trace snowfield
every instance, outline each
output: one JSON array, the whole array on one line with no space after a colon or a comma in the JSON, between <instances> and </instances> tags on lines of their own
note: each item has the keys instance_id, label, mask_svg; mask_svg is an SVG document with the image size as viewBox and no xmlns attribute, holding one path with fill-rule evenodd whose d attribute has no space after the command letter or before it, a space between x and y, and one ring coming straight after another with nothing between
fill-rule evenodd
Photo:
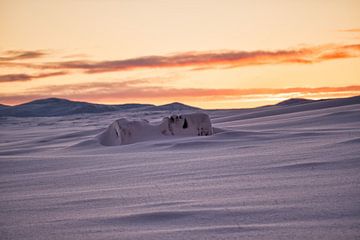
<instances>
[{"instance_id":1,"label":"snowfield","mask_svg":"<svg viewBox=\"0 0 360 240\"><path fill-rule=\"evenodd\" d=\"M168 136L164 138L152 138L126 145L106 146L99 143L98 136L117 119L126 118L130 120L143 119L155 124L171 114L187 114L195 111L174 112L166 111L123 111L54 117L0 117L0 239L31 239L35 240L64 239L70 240L113 239L257 239L360 239L360 97L354 98L271 106L251 109L205 111L210 116L214 131L212 136Z\"/></svg>"}]
</instances>

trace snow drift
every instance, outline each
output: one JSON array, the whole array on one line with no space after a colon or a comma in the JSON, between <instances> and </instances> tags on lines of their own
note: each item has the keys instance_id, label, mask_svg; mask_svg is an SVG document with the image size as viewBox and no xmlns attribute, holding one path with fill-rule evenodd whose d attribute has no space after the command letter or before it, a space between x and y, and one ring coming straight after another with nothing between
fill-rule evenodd
<instances>
[{"instance_id":1,"label":"snow drift","mask_svg":"<svg viewBox=\"0 0 360 240\"><path fill-rule=\"evenodd\" d=\"M189 131L193 124L187 119L188 128L182 128L186 120L170 116L172 111L141 111L137 108L129 111L55 117L0 118L0 240L46 240L50 239L83 240L144 240L180 240L185 239L208 240L222 239L271 240L285 239L302 240L318 240L360 239L360 203L360 97L298 104L298 100L284 106L279 105L249 109L214 110L206 111L210 118L213 130L212 136L205 137L195 136L178 137L180 129ZM129 119L149 119L138 123L155 132L148 136L152 140L114 147L103 147L96 138L115 120L123 117ZM157 127L167 115L174 136L167 125L168 135L163 135ZM146 135L143 130L138 132L142 140ZM215 133L216 128L224 131Z\"/></svg>"},{"instance_id":2,"label":"snow drift","mask_svg":"<svg viewBox=\"0 0 360 240\"><path fill-rule=\"evenodd\" d=\"M115 121L102 133L98 137L100 144L107 146L111 146L127 144L170 136L205 136L212 135L213 131L210 119L208 115L204 113L191 113L193 114L174 115L165 118L158 124L152 124L145 120L137 120L131 121L125 118L119 119Z\"/></svg>"}]
</instances>

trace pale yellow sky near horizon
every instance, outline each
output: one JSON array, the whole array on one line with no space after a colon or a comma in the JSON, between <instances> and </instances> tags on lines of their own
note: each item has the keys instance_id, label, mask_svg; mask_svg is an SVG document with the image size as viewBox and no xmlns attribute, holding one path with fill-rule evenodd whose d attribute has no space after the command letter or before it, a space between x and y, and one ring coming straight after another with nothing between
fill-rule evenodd
<instances>
[{"instance_id":1,"label":"pale yellow sky near horizon","mask_svg":"<svg viewBox=\"0 0 360 240\"><path fill-rule=\"evenodd\" d=\"M176 101L208 108L252 107L277 102L290 97L319 98L360 95L360 83L360 1L287 1L283 0L263 1L173 1L107 0L103 1L89 0L36 0L0 0L0 103L15 104L41 97L64 97L76 100L105 103L141 102L159 104ZM16 56L26 51L42 52L41 56L23 58ZM101 68L101 72L88 73L89 63ZM236 61L233 56L219 60L219 53L236 53ZM161 56L161 62L154 58L143 60L149 56ZM310 63L297 62L300 54L301 61L311 59ZM39 64L39 66L27 66L15 63ZM48 64L59 63L65 63L49 68ZM294 53L282 53L296 49L302 50ZM87 64L73 66L75 61ZM188 62L184 65L179 64L179 60ZM124 70L123 64L132 66ZM313 53L318 48L324 49L319 52ZM52 76L42 75L57 72ZM257 89L268 89L261 92Z\"/></svg>"}]
</instances>

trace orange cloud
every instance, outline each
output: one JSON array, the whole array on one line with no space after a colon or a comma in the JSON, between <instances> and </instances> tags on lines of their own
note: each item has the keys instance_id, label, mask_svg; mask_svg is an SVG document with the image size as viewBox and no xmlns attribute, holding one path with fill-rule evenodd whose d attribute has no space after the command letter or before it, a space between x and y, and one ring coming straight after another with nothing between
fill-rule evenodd
<instances>
[{"instance_id":1,"label":"orange cloud","mask_svg":"<svg viewBox=\"0 0 360 240\"><path fill-rule=\"evenodd\" d=\"M29 59L40 58L48 54L41 50L35 51L31 51L13 50L8 50L10 51L5 51L0 57L0 61L9 61L20 60Z\"/></svg>"},{"instance_id":2,"label":"orange cloud","mask_svg":"<svg viewBox=\"0 0 360 240\"><path fill-rule=\"evenodd\" d=\"M354 32L355 33L360 32L360 28L354 28L350 29L344 29L338 30L341 32Z\"/></svg>"},{"instance_id":3,"label":"orange cloud","mask_svg":"<svg viewBox=\"0 0 360 240\"><path fill-rule=\"evenodd\" d=\"M135 58L107 61L88 61L84 60L55 62L48 62L36 64L13 62L0 62L0 65L10 67L18 67L42 69L48 69L75 70L90 74L97 73L134 70L138 69L161 68L168 68L183 67L195 70L199 70L215 68L234 68L255 65L278 64L311 64L336 59L343 59L347 58L360 57L360 44L355 44L351 45L326 45L286 50L270 51L259 50L257 51L232 51L210 52L187 52L173 55L161 56L146 56Z\"/></svg>"},{"instance_id":4,"label":"orange cloud","mask_svg":"<svg viewBox=\"0 0 360 240\"><path fill-rule=\"evenodd\" d=\"M234 51L212 52L190 52L167 56L148 56L130 59L110 61L101 61L97 62L83 61L78 61L54 63L50 63L45 66L47 68L59 68L84 70L87 73L98 73L116 71L123 71L147 68L161 68L184 67L194 68L198 70L204 68L208 69L222 67L240 67L252 65L295 63L306 64L320 62L332 59L337 59L355 57L360 57L360 45L345 45L341 46L333 45L328 45L324 46L304 48L292 50L266 51L261 50L257 51Z\"/></svg>"},{"instance_id":5,"label":"orange cloud","mask_svg":"<svg viewBox=\"0 0 360 240\"><path fill-rule=\"evenodd\" d=\"M35 79L41 78L45 78L55 76L65 75L69 73L62 71L57 71L59 72L54 72L38 74L34 75L24 74L14 74L0 75L0 83L3 82L8 82L25 81L29 81Z\"/></svg>"},{"instance_id":6,"label":"orange cloud","mask_svg":"<svg viewBox=\"0 0 360 240\"><path fill-rule=\"evenodd\" d=\"M271 95L284 95L282 94L301 96L327 96L336 95L347 96L360 95L360 85L341 87L296 88L264 88L242 89L214 89L184 88L180 89L176 88L167 88L156 86L143 86L148 80L134 80L118 83L84 83L80 84L56 85L46 87L36 88L26 92L16 95L6 95L0 96L0 102L10 104L18 103L39 98L52 97L60 97L93 102L116 102L120 103L129 102L159 102L159 100L174 101L191 101L195 100L206 101L230 99L238 99L268 96Z\"/></svg>"}]
</instances>

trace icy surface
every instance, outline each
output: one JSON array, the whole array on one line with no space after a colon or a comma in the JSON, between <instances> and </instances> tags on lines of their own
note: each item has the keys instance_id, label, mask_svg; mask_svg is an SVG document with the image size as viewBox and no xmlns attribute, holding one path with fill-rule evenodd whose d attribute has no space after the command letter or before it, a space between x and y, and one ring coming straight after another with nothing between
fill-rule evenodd
<instances>
[{"instance_id":1,"label":"icy surface","mask_svg":"<svg viewBox=\"0 0 360 240\"><path fill-rule=\"evenodd\" d=\"M108 113L45 118L0 118L0 239L85 239L261 239L360 239L360 102L335 102L331 104L325 101L298 105L278 106L245 110L223 110L206 112L210 115L215 130L212 136L185 136L145 141L110 147L101 145L95 138L115 120L120 118L135 119L144 118L155 125L171 112L146 112Z\"/></svg>"}]
</instances>

